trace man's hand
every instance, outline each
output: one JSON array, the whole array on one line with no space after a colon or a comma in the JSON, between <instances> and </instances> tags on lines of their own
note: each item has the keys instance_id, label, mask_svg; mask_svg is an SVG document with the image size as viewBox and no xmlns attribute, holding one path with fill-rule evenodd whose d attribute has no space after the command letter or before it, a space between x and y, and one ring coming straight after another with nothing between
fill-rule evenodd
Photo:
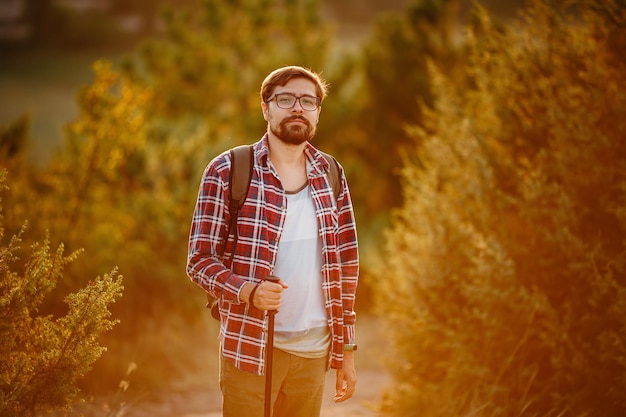
<instances>
[{"instance_id":1,"label":"man's hand","mask_svg":"<svg viewBox=\"0 0 626 417\"><path fill-rule=\"evenodd\" d=\"M256 308L263 310L277 310L280 308L282 296L282 291L288 287L286 283L279 279L275 280L271 280L263 281L258 284L246 283L241 291L240 298L243 301L249 304L253 304ZM252 295L253 296L253 300L248 299L255 286L259 286Z\"/></svg>"},{"instance_id":2,"label":"man's hand","mask_svg":"<svg viewBox=\"0 0 626 417\"><path fill-rule=\"evenodd\" d=\"M284 289L288 288L287 284L282 281L279 278L277 281L273 280L262 281L254 295L253 294L254 299L252 301L255 307L262 310L277 310L280 308L282 297L282 293Z\"/></svg>"},{"instance_id":3,"label":"man's hand","mask_svg":"<svg viewBox=\"0 0 626 417\"><path fill-rule=\"evenodd\" d=\"M334 398L334 402L342 402L347 400L352 397L355 391L357 379L354 361L354 351L344 351L344 356L342 369L338 369L336 372L336 392Z\"/></svg>"}]
</instances>

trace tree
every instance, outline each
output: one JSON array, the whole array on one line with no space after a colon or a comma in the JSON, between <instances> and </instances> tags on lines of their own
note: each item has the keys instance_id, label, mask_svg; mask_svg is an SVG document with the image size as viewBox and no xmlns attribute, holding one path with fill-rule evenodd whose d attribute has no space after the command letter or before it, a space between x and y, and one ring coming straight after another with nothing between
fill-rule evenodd
<instances>
[{"instance_id":1,"label":"tree","mask_svg":"<svg viewBox=\"0 0 626 417\"><path fill-rule=\"evenodd\" d=\"M411 130L420 144L416 163L408 162L403 171L404 205L394 218L388 240L386 270L389 279L380 281L381 303L389 317L398 360L392 370L397 386L390 392L384 405L385 415L576 416L614 416L626 412L624 369L626 314L626 249L625 245L626 145L623 140L626 129L625 63L620 51L626 46L624 5L621 1L595 2L579 1L574 10L533 2L521 23L508 32L493 27L484 13L470 40L470 85L458 84L433 68L433 81L437 94L434 110L426 112L425 127ZM398 305L398 298L414 301Z\"/></svg>"},{"instance_id":2,"label":"tree","mask_svg":"<svg viewBox=\"0 0 626 417\"><path fill-rule=\"evenodd\" d=\"M263 132L263 118L258 117L260 98L258 92L264 76L278 66L294 63L316 69L324 66L328 48L329 28L322 24L318 12L318 2L314 0L283 1L251 0L229 2L207 0L197 9L172 7L164 15L167 32L166 38L144 43L140 49L139 59L126 65L126 70L138 80L154 88L153 116L176 122L179 126L208 127L209 142L247 143L255 138L250 138L251 132Z\"/></svg>"}]
</instances>

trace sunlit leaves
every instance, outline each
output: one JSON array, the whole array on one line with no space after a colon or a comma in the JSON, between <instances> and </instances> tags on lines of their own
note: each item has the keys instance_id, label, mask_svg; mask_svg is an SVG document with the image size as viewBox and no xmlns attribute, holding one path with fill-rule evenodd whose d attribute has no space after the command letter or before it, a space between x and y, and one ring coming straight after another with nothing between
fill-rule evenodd
<instances>
[{"instance_id":1,"label":"sunlit leaves","mask_svg":"<svg viewBox=\"0 0 626 417\"><path fill-rule=\"evenodd\" d=\"M251 141L250 135L263 130L263 120L259 115L259 88L264 76L279 65L298 64L322 71L326 57L329 33L318 17L318 2L309 0L271 2L264 0L249 0L234 2L205 0L199 9L192 11L176 8L169 10L165 17L168 36L164 39L144 43L140 59L128 71L154 86L156 96L152 104L156 115L183 123L191 115L199 117L210 127L210 141L215 142L226 139L239 143Z\"/></svg>"},{"instance_id":2,"label":"sunlit leaves","mask_svg":"<svg viewBox=\"0 0 626 417\"><path fill-rule=\"evenodd\" d=\"M434 110L427 112L424 127L411 130L420 146L416 154L419 165L408 161L404 169L405 204L395 218L389 237L387 272L392 276L381 284L380 296L401 330L393 333L402 360L393 367L397 379L407 384L401 389L393 390L384 406L389 415L477 415L481 416L618 415L625 411L624 392L625 321L626 255L623 211L626 174L624 62L617 56L624 25L615 16L623 16L624 5L617 1L601 6L587 2L577 3L583 19L568 20L566 10L535 2L522 23L506 33L492 26L485 14L469 40L471 85L461 84L434 69L431 79L437 96ZM395 303L397 299L411 300L410 306Z\"/></svg>"},{"instance_id":3,"label":"sunlit leaves","mask_svg":"<svg viewBox=\"0 0 626 417\"><path fill-rule=\"evenodd\" d=\"M76 259L78 252L65 256L63 244L53 250L47 237L43 242L32 245L29 256L22 269L19 265L21 234L4 243L4 234L0 232L0 273L2 277L0 283L0 381L0 415L34 416L39 412L65 407L76 400L78 392L77 379L87 373L105 349L98 343L98 337L112 328L116 321L110 319L109 305L121 296L122 289L121 278L116 272L97 279L78 291L67 296L66 302L68 309L65 315L56 316L42 311L44 302L59 281L63 279L67 265Z\"/></svg>"}]
</instances>

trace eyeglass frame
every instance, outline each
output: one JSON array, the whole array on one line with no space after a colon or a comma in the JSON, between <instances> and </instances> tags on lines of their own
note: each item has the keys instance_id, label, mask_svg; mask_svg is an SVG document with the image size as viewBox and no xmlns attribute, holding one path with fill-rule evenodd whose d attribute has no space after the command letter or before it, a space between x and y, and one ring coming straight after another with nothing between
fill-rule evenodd
<instances>
[{"instance_id":1,"label":"eyeglass frame","mask_svg":"<svg viewBox=\"0 0 626 417\"><path fill-rule=\"evenodd\" d=\"M270 97L265 103L268 103L273 100L275 100L277 106L282 109L293 109L298 102L302 109L306 111L314 111L318 109L321 105L321 101L319 97L315 96L307 95L297 96L291 93L285 93L277 93ZM282 96L280 95L284 95L292 97L295 99L293 104L289 107L282 107L278 102L278 96ZM307 109L302 105L301 99L305 97L315 99L316 103L315 107L311 109Z\"/></svg>"}]
</instances>

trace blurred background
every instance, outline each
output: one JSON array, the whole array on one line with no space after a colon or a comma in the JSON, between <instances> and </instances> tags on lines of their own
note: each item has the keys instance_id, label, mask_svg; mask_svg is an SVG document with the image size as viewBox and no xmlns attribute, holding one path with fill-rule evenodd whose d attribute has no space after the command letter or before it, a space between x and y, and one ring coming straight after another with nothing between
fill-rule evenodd
<instances>
[{"instance_id":1,"label":"blurred background","mask_svg":"<svg viewBox=\"0 0 626 417\"><path fill-rule=\"evenodd\" d=\"M104 58L115 61L136 51L143 40L164 36L165 23L160 12L167 7L177 8L198 7L193 0L92 0L4 0L0 6L0 50L2 54L0 65L0 86L3 92L0 98L0 117L5 121L13 120L27 112L31 118L32 144L28 152L35 162L42 164L48 162L51 153L61 144L63 126L77 115L76 91L79 87L90 82L93 76L91 65L96 59ZM370 34L376 21L384 14L401 13L410 4L410 0L394 0L382 2L349 0L340 2L320 1L315 12L332 33L334 48L340 46L355 52ZM523 0L512 0L507 2L487 1L482 3L499 16L512 17ZM471 2L461 2L465 18L469 12Z\"/></svg>"},{"instance_id":2,"label":"blurred background","mask_svg":"<svg viewBox=\"0 0 626 417\"><path fill-rule=\"evenodd\" d=\"M66 267L36 313L59 318L68 311L64 298L117 267L124 280L123 296L109 307L118 324L97 339L108 350L76 382L83 396L98 404L87 414L102 415L174 392L217 391L217 327L204 307L205 296L185 275L187 237L202 169L215 155L237 144L256 142L264 132L258 93L265 74L282 65L302 65L321 73L332 85L313 144L336 156L346 170L357 215L363 269L357 298L358 331L370 346L359 358L363 366L381 367L394 381L375 410L388 416L509 415L616 416L626 411L626 321L625 172L626 100L622 51L626 44L626 6L623 1L592 2L420 0L235 0L3 0L0 4L0 166L7 173L2 197L4 244L28 222L15 269L27 268L27 248L45 239L69 252L85 250Z\"/></svg>"}]
</instances>

